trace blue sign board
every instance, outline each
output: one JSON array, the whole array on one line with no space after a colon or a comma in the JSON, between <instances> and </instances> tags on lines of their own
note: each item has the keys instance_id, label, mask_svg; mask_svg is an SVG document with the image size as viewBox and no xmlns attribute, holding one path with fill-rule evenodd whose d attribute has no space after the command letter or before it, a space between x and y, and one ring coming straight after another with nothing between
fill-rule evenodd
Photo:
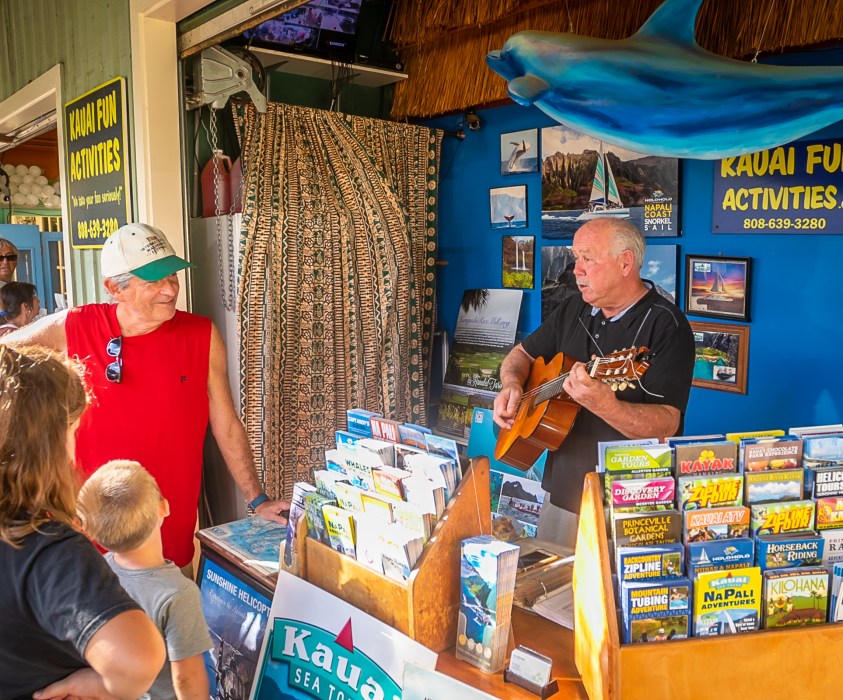
<instances>
[{"instance_id":1,"label":"blue sign board","mask_svg":"<svg viewBox=\"0 0 843 700\"><path fill-rule=\"evenodd\" d=\"M831 234L843 233L843 143L835 140L806 140L749 154L721 159L715 162L712 228L714 233Z\"/></svg>"}]
</instances>

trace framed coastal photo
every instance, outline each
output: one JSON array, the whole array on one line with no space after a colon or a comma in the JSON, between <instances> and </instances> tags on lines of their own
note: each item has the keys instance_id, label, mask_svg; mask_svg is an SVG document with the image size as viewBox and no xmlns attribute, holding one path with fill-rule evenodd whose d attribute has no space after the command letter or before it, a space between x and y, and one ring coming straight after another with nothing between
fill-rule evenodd
<instances>
[{"instance_id":1,"label":"framed coastal photo","mask_svg":"<svg viewBox=\"0 0 843 700\"><path fill-rule=\"evenodd\" d=\"M624 218L634 224L645 237L675 237L680 235L679 160L640 153L595 138L563 125L541 128L542 236L546 239L570 239L580 227L592 218L601 217Z\"/></svg>"},{"instance_id":2,"label":"framed coastal photo","mask_svg":"<svg viewBox=\"0 0 843 700\"><path fill-rule=\"evenodd\" d=\"M491 228L496 229L527 228L527 185L517 185L507 187L490 188L490 200Z\"/></svg>"},{"instance_id":3,"label":"framed coastal photo","mask_svg":"<svg viewBox=\"0 0 843 700\"><path fill-rule=\"evenodd\" d=\"M538 128L533 128L519 131L502 133L500 139L500 153L501 175L520 174L537 172L539 164L538 151Z\"/></svg>"},{"instance_id":4,"label":"framed coastal photo","mask_svg":"<svg viewBox=\"0 0 843 700\"><path fill-rule=\"evenodd\" d=\"M534 289L535 236L519 236L505 235L502 240L502 284L503 288L528 289Z\"/></svg>"},{"instance_id":5,"label":"framed coastal photo","mask_svg":"<svg viewBox=\"0 0 843 700\"><path fill-rule=\"evenodd\" d=\"M728 324L699 322L690 321L695 343L695 361L692 384L694 386L742 394L746 394L747 389L749 335L749 326Z\"/></svg>"},{"instance_id":6,"label":"framed coastal photo","mask_svg":"<svg viewBox=\"0 0 843 700\"><path fill-rule=\"evenodd\" d=\"M685 295L685 313L690 314L737 320L749 321L751 258L739 257L712 257L688 254L686 258Z\"/></svg>"}]
</instances>

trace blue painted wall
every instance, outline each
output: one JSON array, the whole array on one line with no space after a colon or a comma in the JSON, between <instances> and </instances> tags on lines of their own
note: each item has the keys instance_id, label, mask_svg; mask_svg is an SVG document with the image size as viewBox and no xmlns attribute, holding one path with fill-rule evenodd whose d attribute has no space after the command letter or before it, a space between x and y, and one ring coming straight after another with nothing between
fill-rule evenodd
<instances>
[{"instance_id":1,"label":"blue painted wall","mask_svg":"<svg viewBox=\"0 0 843 700\"><path fill-rule=\"evenodd\" d=\"M753 257L748 388L746 396L693 387L686 419L686 435L843 422L843 234L787 235L746 234L732 235L711 233L714 162L685 160L681 164L681 237L648 239L648 245L678 244L680 254L678 296L683 297L685 253ZM567 244L567 240L543 240L541 233L541 173L503 176L499 174L500 133L528 128L550 126L556 123L536 109L510 105L478 112L483 125L479 131L467 131L464 142L446 136L443 146L440 203L439 259L448 263L438 269L438 326L452 334L464 289L501 286L501 232L490 229L489 188L521 184L527 184L528 227L511 233L536 236L536 281L540 286L541 246ZM519 332L526 335L541 322L541 294L539 289L525 290ZM811 53L810 58L788 57L777 62L843 65L843 51ZM453 131L461 117L451 116L428 122L432 126ZM843 121L816 134L817 138L843 138ZM834 177L839 190L843 193L843 172ZM721 321L689 315L690 320Z\"/></svg>"}]
</instances>

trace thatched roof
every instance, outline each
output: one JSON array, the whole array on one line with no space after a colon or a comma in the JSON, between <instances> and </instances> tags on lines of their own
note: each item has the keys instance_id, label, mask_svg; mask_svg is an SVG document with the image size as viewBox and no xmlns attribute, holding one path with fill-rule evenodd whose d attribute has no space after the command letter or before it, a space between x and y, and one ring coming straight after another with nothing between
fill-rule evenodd
<instances>
[{"instance_id":1,"label":"thatched roof","mask_svg":"<svg viewBox=\"0 0 843 700\"><path fill-rule=\"evenodd\" d=\"M491 50L500 49L508 37L521 30L572 31L578 34L603 38L619 39L633 34L660 4L662 0L395 0L390 39L400 54L410 78L395 88L392 116L396 119L433 116L494 103L507 98L505 81L485 66L485 56ZM718 54L749 60L759 51L763 55L839 42L843 36L843 0L705 0L697 21L696 37L701 46Z\"/></svg>"}]
</instances>

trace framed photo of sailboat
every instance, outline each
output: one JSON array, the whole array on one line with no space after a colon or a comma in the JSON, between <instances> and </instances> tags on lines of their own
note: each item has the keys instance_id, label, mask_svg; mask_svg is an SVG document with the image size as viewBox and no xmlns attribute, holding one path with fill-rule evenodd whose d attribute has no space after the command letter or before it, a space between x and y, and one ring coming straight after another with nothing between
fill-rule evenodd
<instances>
[{"instance_id":1,"label":"framed photo of sailboat","mask_svg":"<svg viewBox=\"0 0 843 700\"><path fill-rule=\"evenodd\" d=\"M519 131L502 133L500 139L500 151L501 175L520 174L537 172L539 164L538 153L538 128L533 128Z\"/></svg>"},{"instance_id":2,"label":"framed photo of sailboat","mask_svg":"<svg viewBox=\"0 0 843 700\"><path fill-rule=\"evenodd\" d=\"M502 237L502 284L503 288L528 289L533 289L535 284L534 272L535 260L535 236L523 236L507 235Z\"/></svg>"},{"instance_id":3,"label":"framed photo of sailboat","mask_svg":"<svg viewBox=\"0 0 843 700\"><path fill-rule=\"evenodd\" d=\"M614 217L627 219L637 227L645 237L679 237L679 160L642 154L604 142L565 126L554 126L541 129L542 179L542 235L549 239L568 239L588 220L599 217Z\"/></svg>"},{"instance_id":4,"label":"framed photo of sailboat","mask_svg":"<svg viewBox=\"0 0 843 700\"><path fill-rule=\"evenodd\" d=\"M517 185L507 187L490 188L490 208L491 228L496 229L527 228L527 185Z\"/></svg>"},{"instance_id":5,"label":"framed photo of sailboat","mask_svg":"<svg viewBox=\"0 0 843 700\"><path fill-rule=\"evenodd\" d=\"M685 313L690 314L737 320L749 321L751 257L713 257L688 254L686 258L685 293Z\"/></svg>"},{"instance_id":6,"label":"framed photo of sailboat","mask_svg":"<svg viewBox=\"0 0 843 700\"><path fill-rule=\"evenodd\" d=\"M690 321L695 343L695 362L692 382L693 386L743 394L747 393L749 326L717 323L709 323Z\"/></svg>"}]
</instances>

